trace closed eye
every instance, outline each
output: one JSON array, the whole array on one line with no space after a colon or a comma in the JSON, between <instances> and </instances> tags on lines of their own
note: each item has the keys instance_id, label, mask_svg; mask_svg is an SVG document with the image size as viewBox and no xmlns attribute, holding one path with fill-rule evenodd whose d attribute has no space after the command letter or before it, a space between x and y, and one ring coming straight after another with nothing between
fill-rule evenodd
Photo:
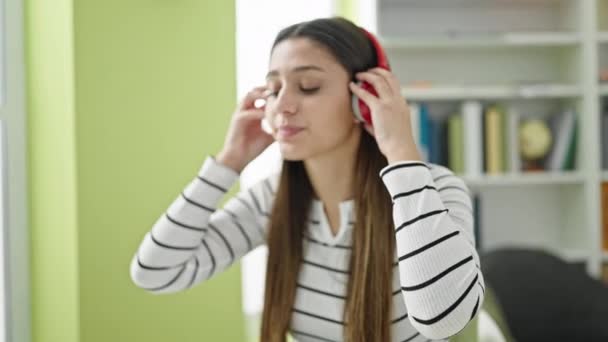
<instances>
[{"instance_id":1,"label":"closed eye","mask_svg":"<svg viewBox=\"0 0 608 342\"><path fill-rule=\"evenodd\" d=\"M313 88L300 88L301 91L306 94L312 94L316 92L320 89L320 87L317 87Z\"/></svg>"},{"instance_id":2,"label":"closed eye","mask_svg":"<svg viewBox=\"0 0 608 342\"><path fill-rule=\"evenodd\" d=\"M300 91L305 94L313 94L317 92L320 88L321 87L307 88L300 87ZM274 97L278 96L280 90L275 90L277 91L273 91L269 92L269 97Z\"/></svg>"}]
</instances>

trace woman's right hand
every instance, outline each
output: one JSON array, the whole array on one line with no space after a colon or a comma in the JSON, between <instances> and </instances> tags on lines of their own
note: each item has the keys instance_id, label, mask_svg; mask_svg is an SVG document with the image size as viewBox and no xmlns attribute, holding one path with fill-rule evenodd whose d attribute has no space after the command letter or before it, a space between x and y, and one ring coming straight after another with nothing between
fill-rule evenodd
<instances>
[{"instance_id":1,"label":"woman's right hand","mask_svg":"<svg viewBox=\"0 0 608 342\"><path fill-rule=\"evenodd\" d=\"M243 170L245 166L265 150L274 140L272 136L264 131L261 127L261 121L264 117L264 107L256 108L255 105L256 100L261 99L266 100L268 95L266 86L260 86L250 90L238 105L232 116L230 125L221 152L217 154L216 159L219 163L229 167L239 173Z\"/></svg>"}]
</instances>

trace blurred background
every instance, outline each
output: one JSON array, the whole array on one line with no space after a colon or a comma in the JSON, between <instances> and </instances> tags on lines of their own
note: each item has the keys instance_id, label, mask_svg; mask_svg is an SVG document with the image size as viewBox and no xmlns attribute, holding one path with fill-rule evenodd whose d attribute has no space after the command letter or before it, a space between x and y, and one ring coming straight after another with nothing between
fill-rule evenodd
<instances>
[{"instance_id":1,"label":"blurred background","mask_svg":"<svg viewBox=\"0 0 608 342\"><path fill-rule=\"evenodd\" d=\"M164 296L153 296L134 286L129 277L129 263L144 235L196 172L206 156L219 152L236 102L252 87L263 84L272 40L280 29L290 24L319 17L341 15L379 35L411 109L414 134L426 161L450 167L466 181L474 201L475 233L489 292L478 320L460 341L607 341L608 284L608 0L270 0L80 1L0 0L0 226L2 230L0 249L0 341L38 342L165 341L256 341L262 303L265 256L264 246L254 251L229 270L187 292ZM244 188L279 165L279 153L273 145L243 172L239 186Z\"/></svg>"}]
</instances>

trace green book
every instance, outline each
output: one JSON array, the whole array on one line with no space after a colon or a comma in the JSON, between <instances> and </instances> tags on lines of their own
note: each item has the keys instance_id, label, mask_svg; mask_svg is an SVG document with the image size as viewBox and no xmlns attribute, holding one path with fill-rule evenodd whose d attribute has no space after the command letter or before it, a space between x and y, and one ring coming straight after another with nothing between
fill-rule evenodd
<instances>
[{"instance_id":1,"label":"green book","mask_svg":"<svg viewBox=\"0 0 608 342\"><path fill-rule=\"evenodd\" d=\"M502 142L503 172L509 172L512 168L510 159L512 147L509 140L510 135L510 131L509 116L510 114L504 106L500 107L501 119L501 123L503 132L502 133Z\"/></svg>"},{"instance_id":2,"label":"green book","mask_svg":"<svg viewBox=\"0 0 608 342\"><path fill-rule=\"evenodd\" d=\"M499 105L491 105L486 110L485 114L486 156L486 170L487 174L497 174L502 173L504 169L503 164L504 161L503 156L503 147L504 143L502 135L503 135L503 119L504 114Z\"/></svg>"},{"instance_id":3,"label":"green book","mask_svg":"<svg viewBox=\"0 0 608 342\"><path fill-rule=\"evenodd\" d=\"M448 119L448 142L449 140L448 154L449 158L448 163L449 168L456 174L464 174L464 154L463 119L460 113L452 114Z\"/></svg>"}]
</instances>

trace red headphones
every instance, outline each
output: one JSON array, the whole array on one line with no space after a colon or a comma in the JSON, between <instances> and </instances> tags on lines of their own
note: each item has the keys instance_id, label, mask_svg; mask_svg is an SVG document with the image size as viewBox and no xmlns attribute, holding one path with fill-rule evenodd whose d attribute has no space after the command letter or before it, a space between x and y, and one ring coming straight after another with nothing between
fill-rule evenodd
<instances>
[{"instance_id":1,"label":"red headphones","mask_svg":"<svg viewBox=\"0 0 608 342\"><path fill-rule=\"evenodd\" d=\"M353 112L357 120L361 122L365 122L371 125L372 123L371 111L367 105L353 93L352 96L352 102ZM385 53L384 50L375 36L370 32L362 28L361 28L366 35L371 41L375 51L377 59L377 67L384 68L382 69L390 70L389 62ZM370 83L364 81L358 83L364 90L368 91L377 97L378 94Z\"/></svg>"}]
</instances>

